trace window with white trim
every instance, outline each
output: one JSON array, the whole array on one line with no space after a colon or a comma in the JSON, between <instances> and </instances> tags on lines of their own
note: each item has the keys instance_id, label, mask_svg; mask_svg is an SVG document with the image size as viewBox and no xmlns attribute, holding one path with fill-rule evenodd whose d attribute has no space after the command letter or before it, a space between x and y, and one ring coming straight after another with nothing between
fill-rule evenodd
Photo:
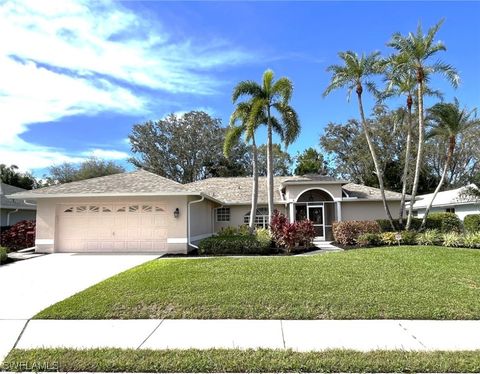
<instances>
[{"instance_id":1,"label":"window with white trim","mask_svg":"<svg viewBox=\"0 0 480 374\"><path fill-rule=\"evenodd\" d=\"M223 207L221 208L217 208L216 211L216 221L219 222L229 222L230 220L230 208Z\"/></svg>"},{"instance_id":2,"label":"window with white trim","mask_svg":"<svg viewBox=\"0 0 480 374\"><path fill-rule=\"evenodd\" d=\"M267 228L268 228L269 221L268 208L264 207L260 207L262 208L257 208L256 212L255 221L254 223L256 227ZM244 224L249 224L250 216L250 212L248 212L248 213L244 215Z\"/></svg>"}]
</instances>

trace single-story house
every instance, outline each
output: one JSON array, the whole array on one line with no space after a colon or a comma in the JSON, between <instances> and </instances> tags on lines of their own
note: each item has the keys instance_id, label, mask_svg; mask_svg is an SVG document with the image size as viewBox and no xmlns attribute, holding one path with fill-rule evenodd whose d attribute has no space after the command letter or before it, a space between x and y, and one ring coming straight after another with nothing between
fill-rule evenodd
<instances>
[{"instance_id":1,"label":"single-story house","mask_svg":"<svg viewBox=\"0 0 480 374\"><path fill-rule=\"evenodd\" d=\"M465 192L470 188L477 188L476 184L470 184L470 185L447 191L442 191L437 194L430 210L431 213L436 212L450 212L455 213L462 221L466 215L473 214L480 214L480 202L469 196ZM413 206L413 213L415 217L423 218L427 207L433 199L433 193L430 194L418 195Z\"/></svg>"},{"instance_id":2,"label":"single-story house","mask_svg":"<svg viewBox=\"0 0 480 374\"><path fill-rule=\"evenodd\" d=\"M4 227L13 225L18 222L24 220L34 220L36 217L36 205L26 202L22 199L15 199L9 198L5 195L10 195L16 193L22 193L28 190L13 186L4 183L0 183L0 227Z\"/></svg>"},{"instance_id":3,"label":"single-story house","mask_svg":"<svg viewBox=\"0 0 480 374\"><path fill-rule=\"evenodd\" d=\"M212 178L188 184L182 184L143 170L130 172L58 185L14 194L10 198L36 200L37 206L36 251L41 252L76 252L103 251L120 252L124 251L185 253L202 239L212 235L223 227L240 225L249 222L252 178ZM307 218L313 221L319 240L332 240L332 223L337 220L381 219L386 217L378 189L335 179L327 176L308 175L301 176L275 177L275 207L293 221ZM266 177L261 177L259 181L259 193L257 214L255 219L257 226L266 227L268 220L266 186ZM391 209L397 209L401 197L399 193L387 191L386 195Z\"/></svg>"}]
</instances>

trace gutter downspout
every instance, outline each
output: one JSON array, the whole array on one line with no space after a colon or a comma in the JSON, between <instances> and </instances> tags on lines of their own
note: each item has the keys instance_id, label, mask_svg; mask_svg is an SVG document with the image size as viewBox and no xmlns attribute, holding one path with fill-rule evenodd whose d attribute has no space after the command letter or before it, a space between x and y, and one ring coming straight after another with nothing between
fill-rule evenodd
<instances>
[{"instance_id":1,"label":"gutter downspout","mask_svg":"<svg viewBox=\"0 0 480 374\"><path fill-rule=\"evenodd\" d=\"M191 205L197 203L199 203L205 200L205 197L203 196L202 195L201 199L188 202L188 206L187 213L188 217L187 218L187 246L190 246L196 249L199 247L190 242L191 236ZM188 247L187 250L188 252Z\"/></svg>"},{"instance_id":2,"label":"gutter downspout","mask_svg":"<svg viewBox=\"0 0 480 374\"><path fill-rule=\"evenodd\" d=\"M7 226L10 226L10 215L14 213L16 213L20 210L19 209L18 207L16 210L8 212L7 215L7 220L6 222Z\"/></svg>"},{"instance_id":3,"label":"gutter downspout","mask_svg":"<svg viewBox=\"0 0 480 374\"><path fill-rule=\"evenodd\" d=\"M38 205L35 203L31 203L26 201L28 200L23 200L23 203L27 205L34 206Z\"/></svg>"}]
</instances>

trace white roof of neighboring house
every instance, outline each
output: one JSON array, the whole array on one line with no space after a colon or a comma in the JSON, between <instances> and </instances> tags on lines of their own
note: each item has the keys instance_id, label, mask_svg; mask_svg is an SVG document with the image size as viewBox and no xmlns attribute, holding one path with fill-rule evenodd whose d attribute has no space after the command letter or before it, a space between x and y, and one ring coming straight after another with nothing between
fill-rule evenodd
<instances>
[{"instance_id":1,"label":"white roof of neighboring house","mask_svg":"<svg viewBox=\"0 0 480 374\"><path fill-rule=\"evenodd\" d=\"M8 198L4 195L8 195L16 193L27 191L27 190L14 186L9 185L4 183L0 183L0 209L17 209L32 210L36 210L36 206L25 204L21 199L19 200Z\"/></svg>"},{"instance_id":2,"label":"white roof of neighboring house","mask_svg":"<svg viewBox=\"0 0 480 374\"><path fill-rule=\"evenodd\" d=\"M436 197L432 206L435 207L453 206L458 205L475 203L476 199L468 197L465 193L468 188L478 188L475 184L471 184L466 186L451 190L439 192ZM418 195L415 203L413 206L414 209L419 209L426 208L429 204L433 197L433 193L430 194Z\"/></svg>"}]
</instances>

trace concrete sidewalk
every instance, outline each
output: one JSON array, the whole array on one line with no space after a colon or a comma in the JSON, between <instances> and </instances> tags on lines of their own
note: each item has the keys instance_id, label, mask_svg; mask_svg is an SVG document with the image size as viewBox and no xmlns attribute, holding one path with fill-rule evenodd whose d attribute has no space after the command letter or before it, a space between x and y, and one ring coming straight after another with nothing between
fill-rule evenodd
<instances>
[{"instance_id":1,"label":"concrete sidewalk","mask_svg":"<svg viewBox=\"0 0 480 374\"><path fill-rule=\"evenodd\" d=\"M425 351L430 350L473 350L480 349L480 321L434 321L412 320L30 320L17 343L16 348L29 349L45 347L94 348L110 347L139 349L236 348L244 349L251 348L291 349L301 351L316 351L328 349L350 349L364 351L380 349Z\"/></svg>"}]
</instances>

